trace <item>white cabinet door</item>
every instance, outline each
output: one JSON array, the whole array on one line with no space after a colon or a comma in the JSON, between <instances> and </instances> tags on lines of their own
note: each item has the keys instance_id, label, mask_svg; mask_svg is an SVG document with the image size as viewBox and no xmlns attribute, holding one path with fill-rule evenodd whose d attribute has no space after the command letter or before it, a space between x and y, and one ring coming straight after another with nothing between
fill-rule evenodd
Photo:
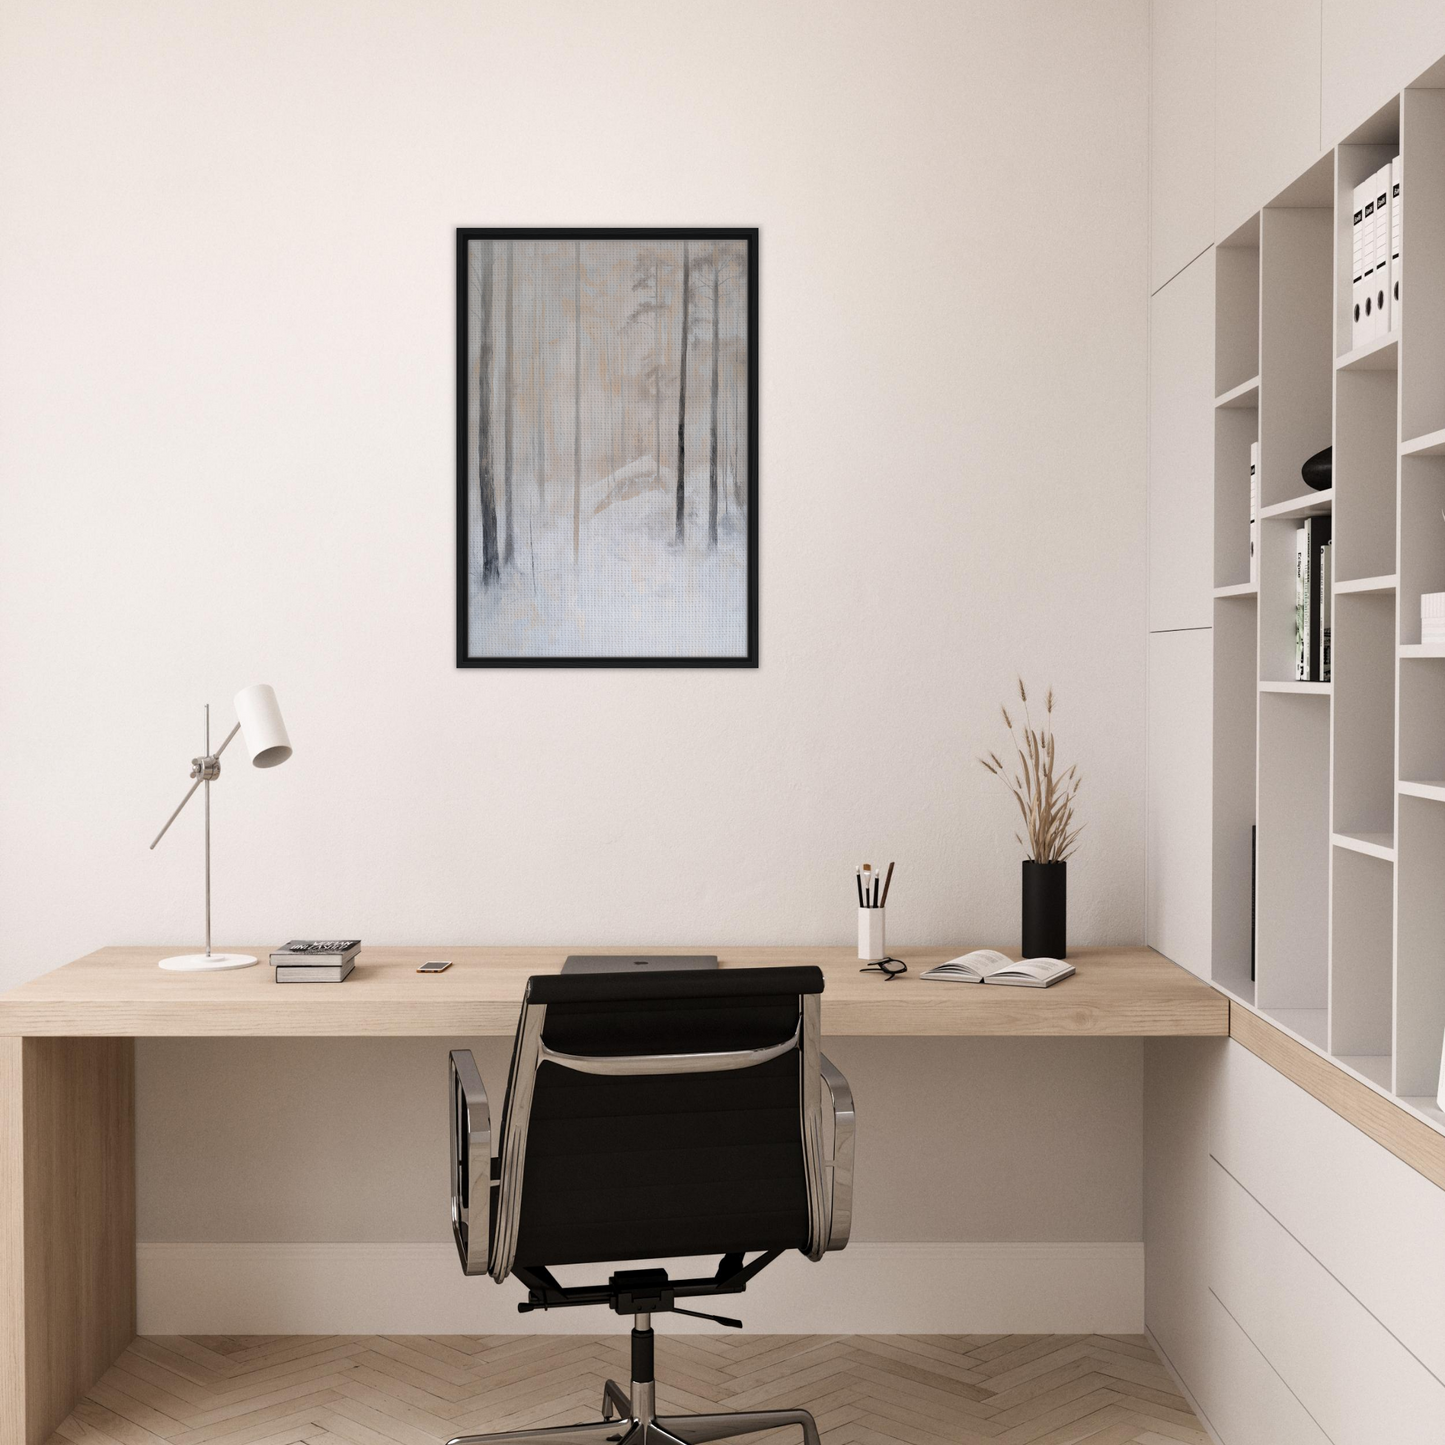
<instances>
[{"instance_id":1,"label":"white cabinet door","mask_svg":"<svg viewBox=\"0 0 1445 1445\"><path fill-rule=\"evenodd\" d=\"M1150 634L1148 664L1148 750L1146 824L1146 942L1206 980L1210 976L1212 904L1211 883L1212 632L1207 629Z\"/></svg>"},{"instance_id":2,"label":"white cabinet door","mask_svg":"<svg viewBox=\"0 0 1445 1445\"><path fill-rule=\"evenodd\" d=\"M1236 1042L1226 1050L1221 1103L1215 1114L1211 1143L1212 1154L1246 1190L1430 1371L1445 1378L1445 1192Z\"/></svg>"},{"instance_id":3,"label":"white cabinet door","mask_svg":"<svg viewBox=\"0 0 1445 1445\"><path fill-rule=\"evenodd\" d=\"M1150 299L1148 514L1148 625L1151 632L1212 625L1213 541L1214 264L1212 250L1197 259Z\"/></svg>"},{"instance_id":4,"label":"white cabinet door","mask_svg":"<svg viewBox=\"0 0 1445 1445\"><path fill-rule=\"evenodd\" d=\"M1210 1211L1219 1243L1212 1278L1212 1292L1334 1445L1438 1445L1445 1436L1445 1386L1217 1162L1212 1175Z\"/></svg>"},{"instance_id":5,"label":"white cabinet door","mask_svg":"<svg viewBox=\"0 0 1445 1445\"><path fill-rule=\"evenodd\" d=\"M1320 116L1321 0L1218 0L1216 9L1215 170L1215 239L1228 235L1308 168L1322 150Z\"/></svg>"},{"instance_id":6,"label":"white cabinet door","mask_svg":"<svg viewBox=\"0 0 1445 1445\"><path fill-rule=\"evenodd\" d=\"M1150 180L1151 291L1155 291L1212 243L1214 215L1214 0L1153 0L1151 7Z\"/></svg>"},{"instance_id":7,"label":"white cabinet door","mask_svg":"<svg viewBox=\"0 0 1445 1445\"><path fill-rule=\"evenodd\" d=\"M1436 0L1372 0L1368 5L1356 0L1323 0L1322 125L1324 143L1334 144L1390 100L1400 90L1445 54L1445 7Z\"/></svg>"}]
</instances>

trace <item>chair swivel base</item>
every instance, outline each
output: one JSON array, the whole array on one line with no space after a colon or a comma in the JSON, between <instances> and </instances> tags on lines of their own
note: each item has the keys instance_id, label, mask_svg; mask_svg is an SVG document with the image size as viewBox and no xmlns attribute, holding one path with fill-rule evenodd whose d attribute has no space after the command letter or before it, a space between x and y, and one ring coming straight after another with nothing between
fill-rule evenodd
<instances>
[{"instance_id":1,"label":"chair swivel base","mask_svg":"<svg viewBox=\"0 0 1445 1445\"><path fill-rule=\"evenodd\" d=\"M804 1445L821 1445L814 1417L805 1410L778 1410L658 1417L653 1414L654 1382L634 1382L631 1397L612 1379L605 1384L602 1421L574 1425L454 1437L447 1445L702 1445L794 1425L802 1429Z\"/></svg>"}]
</instances>

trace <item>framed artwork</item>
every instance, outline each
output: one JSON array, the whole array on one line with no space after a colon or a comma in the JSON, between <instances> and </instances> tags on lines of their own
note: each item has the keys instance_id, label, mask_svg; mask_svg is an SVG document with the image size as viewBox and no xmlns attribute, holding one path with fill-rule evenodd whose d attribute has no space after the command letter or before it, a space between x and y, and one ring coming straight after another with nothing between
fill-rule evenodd
<instances>
[{"instance_id":1,"label":"framed artwork","mask_svg":"<svg viewBox=\"0 0 1445 1445\"><path fill-rule=\"evenodd\" d=\"M456 253L457 315L457 665L461 667L756 667L758 663L758 229L598 229L458 228Z\"/></svg>"}]
</instances>

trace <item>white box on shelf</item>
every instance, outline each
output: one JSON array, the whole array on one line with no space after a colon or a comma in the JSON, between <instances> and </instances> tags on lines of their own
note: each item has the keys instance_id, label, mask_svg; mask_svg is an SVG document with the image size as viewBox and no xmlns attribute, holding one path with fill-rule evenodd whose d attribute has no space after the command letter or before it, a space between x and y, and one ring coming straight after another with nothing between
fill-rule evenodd
<instances>
[{"instance_id":1,"label":"white box on shelf","mask_svg":"<svg viewBox=\"0 0 1445 1445\"><path fill-rule=\"evenodd\" d=\"M1445 591L1420 595L1420 610L1422 642L1432 642L1445 641Z\"/></svg>"},{"instance_id":2,"label":"white box on shelf","mask_svg":"<svg viewBox=\"0 0 1445 1445\"><path fill-rule=\"evenodd\" d=\"M1364 311L1366 251L1366 229L1364 221L1364 211L1370 183L1366 180L1353 188L1352 233L1352 283L1351 292L1352 314L1351 349L1358 348L1366 338Z\"/></svg>"}]
</instances>

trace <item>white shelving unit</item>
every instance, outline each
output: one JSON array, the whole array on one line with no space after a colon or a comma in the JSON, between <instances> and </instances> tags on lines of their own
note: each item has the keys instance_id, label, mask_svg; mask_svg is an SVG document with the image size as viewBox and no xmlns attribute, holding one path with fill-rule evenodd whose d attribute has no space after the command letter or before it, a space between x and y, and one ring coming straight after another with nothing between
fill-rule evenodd
<instances>
[{"instance_id":1,"label":"white shelving unit","mask_svg":"<svg viewBox=\"0 0 1445 1445\"><path fill-rule=\"evenodd\" d=\"M1440 1129L1445 1117L1434 1105L1445 1024L1445 647L1420 644L1419 596L1445 587L1445 93L1445 66L1427 84L1406 89L1216 248L1215 396L1213 981ZM1402 255L1408 259L1398 329L1361 347L1351 345L1351 207L1353 187L1398 153L1406 160ZM1334 568L1332 682L1293 680L1294 534L1303 516L1331 514ZM1251 580L1248 519L1250 443L1259 441L1260 508L1257 577ZM1334 487L1322 493L1304 488L1300 465L1327 444L1334 446Z\"/></svg>"}]
</instances>

